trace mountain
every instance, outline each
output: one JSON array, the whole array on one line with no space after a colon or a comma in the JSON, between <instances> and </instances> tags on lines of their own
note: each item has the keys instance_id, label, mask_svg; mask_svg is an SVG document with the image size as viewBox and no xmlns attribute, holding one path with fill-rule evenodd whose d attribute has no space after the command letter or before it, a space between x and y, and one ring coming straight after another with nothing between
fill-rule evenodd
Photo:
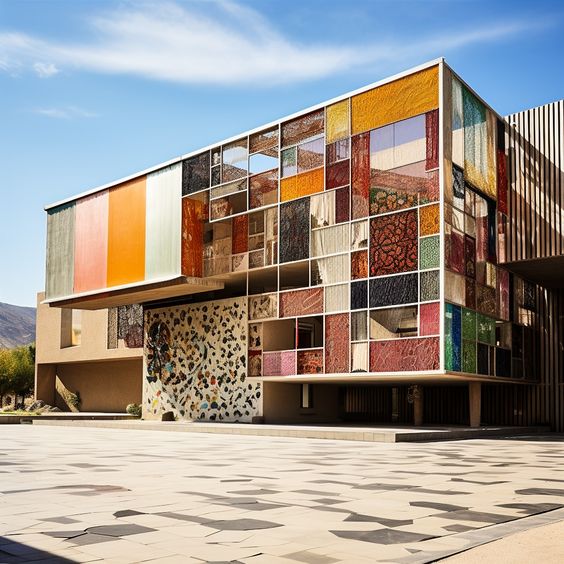
<instances>
[{"instance_id":1,"label":"mountain","mask_svg":"<svg viewBox=\"0 0 564 564\"><path fill-rule=\"evenodd\" d=\"M0 348L11 348L32 343L35 341L36 309L32 307L22 307L0 302Z\"/></svg>"}]
</instances>

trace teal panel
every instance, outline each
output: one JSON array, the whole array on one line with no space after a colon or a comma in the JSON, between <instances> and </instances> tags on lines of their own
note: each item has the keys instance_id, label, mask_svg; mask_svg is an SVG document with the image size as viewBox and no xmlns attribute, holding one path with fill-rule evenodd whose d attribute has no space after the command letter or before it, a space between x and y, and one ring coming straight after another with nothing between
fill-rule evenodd
<instances>
[{"instance_id":1,"label":"teal panel","mask_svg":"<svg viewBox=\"0 0 564 564\"><path fill-rule=\"evenodd\" d=\"M420 269L423 270L439 267L440 253L440 237L438 236L425 237L420 239Z\"/></svg>"}]
</instances>

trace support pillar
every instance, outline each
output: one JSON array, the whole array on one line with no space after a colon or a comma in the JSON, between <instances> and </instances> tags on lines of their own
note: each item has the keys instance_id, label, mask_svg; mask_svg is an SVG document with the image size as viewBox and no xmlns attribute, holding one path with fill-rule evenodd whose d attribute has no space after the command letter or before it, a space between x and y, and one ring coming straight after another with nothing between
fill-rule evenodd
<instances>
[{"instance_id":1,"label":"support pillar","mask_svg":"<svg viewBox=\"0 0 564 564\"><path fill-rule=\"evenodd\" d=\"M469 403L470 425L472 427L479 427L481 422L481 382L469 382Z\"/></svg>"},{"instance_id":2,"label":"support pillar","mask_svg":"<svg viewBox=\"0 0 564 564\"><path fill-rule=\"evenodd\" d=\"M423 409L424 405L423 403L424 399L423 394L423 387L417 384L415 391L413 400L414 412L414 426L423 426Z\"/></svg>"}]
</instances>

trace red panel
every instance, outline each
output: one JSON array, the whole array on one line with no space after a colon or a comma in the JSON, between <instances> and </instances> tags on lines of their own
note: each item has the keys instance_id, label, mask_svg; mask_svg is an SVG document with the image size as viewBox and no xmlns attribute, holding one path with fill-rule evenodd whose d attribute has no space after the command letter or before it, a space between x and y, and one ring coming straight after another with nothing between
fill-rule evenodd
<instances>
[{"instance_id":1,"label":"red panel","mask_svg":"<svg viewBox=\"0 0 564 564\"><path fill-rule=\"evenodd\" d=\"M445 259L447 268L453 271L461 274L465 274L465 254L464 235L458 232L453 230L450 235L446 235L446 255Z\"/></svg>"},{"instance_id":2,"label":"red panel","mask_svg":"<svg viewBox=\"0 0 564 564\"><path fill-rule=\"evenodd\" d=\"M465 241L465 266L466 276L471 278L475 278L476 274L476 246L475 239L466 234L464 237Z\"/></svg>"},{"instance_id":3,"label":"red panel","mask_svg":"<svg viewBox=\"0 0 564 564\"><path fill-rule=\"evenodd\" d=\"M497 193L498 211L507 214L508 212L508 184L507 171L506 156L504 151L498 149L497 154Z\"/></svg>"},{"instance_id":4,"label":"red panel","mask_svg":"<svg viewBox=\"0 0 564 564\"><path fill-rule=\"evenodd\" d=\"M345 314L328 315L325 319L325 373L349 373L349 345L350 341L349 334L349 316L346 312Z\"/></svg>"},{"instance_id":5,"label":"red panel","mask_svg":"<svg viewBox=\"0 0 564 564\"><path fill-rule=\"evenodd\" d=\"M350 161L347 159L327 166L326 171L326 189L330 189L348 185L350 184L349 171Z\"/></svg>"},{"instance_id":6,"label":"red panel","mask_svg":"<svg viewBox=\"0 0 564 564\"><path fill-rule=\"evenodd\" d=\"M280 293L280 317L292 317L319 313L323 313L323 288L311 288L313 289L299 290Z\"/></svg>"},{"instance_id":7,"label":"red panel","mask_svg":"<svg viewBox=\"0 0 564 564\"><path fill-rule=\"evenodd\" d=\"M237 254L247 252L248 248L248 214L233 217L232 224L232 253Z\"/></svg>"},{"instance_id":8,"label":"red panel","mask_svg":"<svg viewBox=\"0 0 564 564\"><path fill-rule=\"evenodd\" d=\"M323 349L317 349L315 350L303 350L297 352L297 374L318 374L323 373Z\"/></svg>"},{"instance_id":9,"label":"red panel","mask_svg":"<svg viewBox=\"0 0 564 564\"><path fill-rule=\"evenodd\" d=\"M349 221L350 217L350 191L348 186L343 188L338 189L335 193L336 203L336 223L340 223L344 222Z\"/></svg>"},{"instance_id":10,"label":"red panel","mask_svg":"<svg viewBox=\"0 0 564 564\"><path fill-rule=\"evenodd\" d=\"M370 371L375 372L421 371L432 370L437 370L439 367L439 337L428 337L424 338L415 338L380 341L372 341L370 344Z\"/></svg>"},{"instance_id":11,"label":"red panel","mask_svg":"<svg viewBox=\"0 0 564 564\"><path fill-rule=\"evenodd\" d=\"M181 257L182 273L186 276L202 277L203 271L203 244L204 222L205 207L203 202L185 197L182 200L182 252Z\"/></svg>"},{"instance_id":12,"label":"red panel","mask_svg":"<svg viewBox=\"0 0 564 564\"><path fill-rule=\"evenodd\" d=\"M370 175L370 133L364 133L352 138L352 215L353 219L363 218L369 216L369 197Z\"/></svg>"},{"instance_id":13,"label":"red panel","mask_svg":"<svg viewBox=\"0 0 564 564\"><path fill-rule=\"evenodd\" d=\"M433 303L420 304L420 335L422 336L439 334L440 330L439 320L440 318L440 305L438 301Z\"/></svg>"},{"instance_id":14,"label":"red panel","mask_svg":"<svg viewBox=\"0 0 564 564\"><path fill-rule=\"evenodd\" d=\"M465 292L465 306L472 309L476 309L476 285L475 280L466 277Z\"/></svg>"},{"instance_id":15,"label":"red panel","mask_svg":"<svg viewBox=\"0 0 564 564\"><path fill-rule=\"evenodd\" d=\"M426 113L426 169L428 170L436 168L439 166L439 137L438 133L439 129L438 125L439 119L439 114L438 109Z\"/></svg>"}]
</instances>

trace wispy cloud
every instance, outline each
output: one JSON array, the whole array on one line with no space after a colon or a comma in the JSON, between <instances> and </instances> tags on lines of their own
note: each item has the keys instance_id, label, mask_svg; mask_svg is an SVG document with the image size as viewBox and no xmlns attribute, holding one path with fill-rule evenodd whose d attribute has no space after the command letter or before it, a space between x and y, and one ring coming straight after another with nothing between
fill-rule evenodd
<instances>
[{"instance_id":1,"label":"wispy cloud","mask_svg":"<svg viewBox=\"0 0 564 564\"><path fill-rule=\"evenodd\" d=\"M59 73L59 70L54 63L50 63L36 62L33 66L33 68L37 74L41 78L49 78Z\"/></svg>"},{"instance_id":2,"label":"wispy cloud","mask_svg":"<svg viewBox=\"0 0 564 564\"><path fill-rule=\"evenodd\" d=\"M97 114L85 110L75 106L62 107L38 108L34 110L34 113L51 118L62 119L85 118L90 118L97 117Z\"/></svg>"},{"instance_id":3,"label":"wispy cloud","mask_svg":"<svg viewBox=\"0 0 564 564\"><path fill-rule=\"evenodd\" d=\"M80 42L50 41L20 33L0 32L0 59L11 66L31 64L40 77L54 76L61 68L72 68L109 74L123 74L188 84L239 84L266 85L315 79L368 65L382 65L437 56L456 49L507 39L532 28L546 26L548 22L515 21L496 24L490 21L483 28L459 29L456 34L445 33L427 37L391 40L369 45L344 45L325 43L301 42L281 32L258 11L230 0L179 5L173 2L126 4L120 8L93 16L89 22L94 38Z\"/></svg>"}]
</instances>

